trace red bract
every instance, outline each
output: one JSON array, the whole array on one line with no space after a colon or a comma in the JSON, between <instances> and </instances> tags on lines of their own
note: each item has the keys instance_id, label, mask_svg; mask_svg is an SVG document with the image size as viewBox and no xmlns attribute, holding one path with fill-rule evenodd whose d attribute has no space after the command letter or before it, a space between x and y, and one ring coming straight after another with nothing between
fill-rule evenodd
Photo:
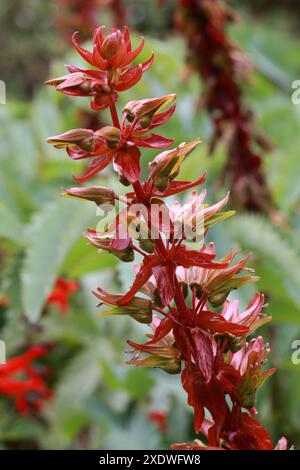
<instances>
[{"instance_id":1,"label":"red bract","mask_svg":"<svg viewBox=\"0 0 300 470\"><path fill-rule=\"evenodd\" d=\"M258 278L250 274L239 276L242 271L251 272L254 271L245 266L250 256L247 256L235 264L231 264L234 258L238 254L231 251L227 256L219 261L224 264L224 269L203 269L195 266L191 271L179 268L177 272L179 280L191 289L199 300L204 293L212 306L215 307L221 306L232 290L242 286L250 282L256 281ZM209 243L208 249L211 254L215 255L215 247L213 243ZM231 315L227 309L225 317L229 320L232 315ZM232 305L238 306L236 302ZM232 304L228 303L228 307ZM235 315L236 320L237 315Z\"/></svg>"},{"instance_id":2,"label":"red bract","mask_svg":"<svg viewBox=\"0 0 300 470\"><path fill-rule=\"evenodd\" d=\"M132 341L128 340L128 344L134 349L130 352L136 351L136 354L127 364L133 364L138 367L154 367L159 368L170 374L176 374L180 372L181 368L181 352L176 348L174 336L172 332L172 320L168 318L161 319L155 315L152 318L151 326L153 333L152 335L148 335L149 341L143 344L138 344ZM145 357L141 358L140 355L148 355Z\"/></svg>"},{"instance_id":3,"label":"red bract","mask_svg":"<svg viewBox=\"0 0 300 470\"><path fill-rule=\"evenodd\" d=\"M176 270L177 266L182 266L186 268L197 265L195 266L210 268L221 268L225 265L212 262L215 256L205 252L203 249L198 251L193 250L189 250L184 246L179 243L169 249L165 247L163 243L160 243L155 254L146 257L140 270L137 274L134 282L131 288L125 296L120 300L119 304L126 304L147 281L153 274L157 282L157 289L164 306L168 304L174 297L176 289Z\"/></svg>"},{"instance_id":4,"label":"red bract","mask_svg":"<svg viewBox=\"0 0 300 470\"><path fill-rule=\"evenodd\" d=\"M100 301L99 316L126 315L139 322L149 324L151 329L144 344L129 340L131 358L127 362L138 367L156 367L170 374L181 374L182 384L187 394L189 404L193 407L195 432L206 435L206 443L174 444L173 449L273 449L268 433L253 415L255 411L255 393L264 380L275 371L262 369L268 350L261 337L247 341L247 337L271 318L263 315L264 296L256 293L245 310L240 313L238 303L229 299L231 291L257 279L247 265L249 255L236 260L238 252L231 252L218 261L213 243L205 244L207 233L214 225L235 214L231 211L223 211L230 194L211 206L205 203L205 189L198 194L195 190L186 202L174 202L169 206L166 198L203 184L205 175L192 182L177 180L182 164L199 143L199 139L178 145L155 156L150 164L148 176L142 182L140 170L141 147L164 148L173 142L150 131L166 122L174 112L174 105L164 110L175 98L174 94L142 100L131 101L123 108L121 120L116 106L117 92L133 85L136 80L128 81L126 86L119 85L127 74L135 75L135 68L128 65L143 46L132 52L127 27L123 33L115 29L105 39L102 27L95 31L93 53L81 49L75 40L76 48L83 57L101 71L71 71L69 78L60 79L55 85L68 93L91 95L99 108L109 105L112 122L99 130L77 129L51 138L49 142L59 147L67 147L68 154L74 159L93 158L87 174L77 180L82 181L94 175L110 164L117 170L122 185L132 185L125 200L109 188L98 186L66 190L66 194L95 202L98 206L108 202L115 211L103 231L88 229L84 236L99 250L110 253L123 262L132 262L137 254L142 257L140 265L136 265L131 287L124 294L111 294L98 287L93 293ZM156 412L150 416L163 428L162 415ZM282 449L287 448L286 440L281 439L277 447ZM101 82L111 80L105 94ZM222 39L214 29L214 40ZM116 207L116 199L126 207ZM98 84L92 86L92 74ZM213 421L205 419L208 412Z\"/></svg>"},{"instance_id":5,"label":"red bract","mask_svg":"<svg viewBox=\"0 0 300 470\"><path fill-rule=\"evenodd\" d=\"M206 180L206 174L203 175L195 181L175 181L176 178L181 165L189 155L197 146L201 142L199 139L188 143L183 143L171 150L166 151L159 154L155 158L151 163L149 176L146 181L142 182L141 186L141 190L137 199L135 192L128 193L126 196L134 202L138 202L142 200L146 206L158 200L162 198L177 194L200 185ZM175 110L170 108L169 112Z\"/></svg>"},{"instance_id":6,"label":"red bract","mask_svg":"<svg viewBox=\"0 0 300 470\"><path fill-rule=\"evenodd\" d=\"M118 173L121 181L125 184L134 183L140 179L140 152L139 147L159 148L158 149L167 147L173 143L173 139L168 139L159 135L148 132L152 129L165 123L172 115L175 109L175 105L171 107L168 111L162 113L158 112L170 103L175 100L175 95L168 95L157 98L133 102L137 108L140 104L140 112L135 113L132 109L131 102L124 108L122 118L122 125L118 127L110 126L106 126L94 132L89 129L76 129L48 138L48 142L58 148L66 147L69 156L74 160L80 160L88 158L92 158L92 162L89 167L87 173L82 177L74 179L79 182L83 182L100 172L105 168L113 161L114 167Z\"/></svg>"},{"instance_id":7,"label":"red bract","mask_svg":"<svg viewBox=\"0 0 300 470\"><path fill-rule=\"evenodd\" d=\"M47 305L55 305L59 310L62 315L66 314L69 308L69 299L70 295L78 290L79 286L78 282L74 281L67 280L62 278L58 278L53 289L49 295L47 301Z\"/></svg>"},{"instance_id":8,"label":"red bract","mask_svg":"<svg viewBox=\"0 0 300 470\"><path fill-rule=\"evenodd\" d=\"M38 367L31 364L35 360L46 355L48 350L46 346L32 346L24 354L9 359L5 365L0 365L0 393L8 397L12 397L15 401L16 408L21 413L25 413L34 410L39 411L43 406L44 402L52 396L52 392L48 387Z\"/></svg>"}]
</instances>

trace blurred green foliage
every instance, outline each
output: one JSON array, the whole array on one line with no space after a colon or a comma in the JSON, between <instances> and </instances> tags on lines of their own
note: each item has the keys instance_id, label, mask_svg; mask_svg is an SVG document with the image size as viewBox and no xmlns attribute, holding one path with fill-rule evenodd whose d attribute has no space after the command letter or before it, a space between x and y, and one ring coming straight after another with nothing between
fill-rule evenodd
<instances>
[{"instance_id":1,"label":"blurred green foliage","mask_svg":"<svg viewBox=\"0 0 300 470\"><path fill-rule=\"evenodd\" d=\"M55 7L54 2L50 1L30 0L14 0L12 1L2 1L0 5L0 41L2 45L0 52L0 79L5 81L7 85L7 92L10 99L17 95L23 98L32 95L37 85L46 79L49 63L49 59L56 56L62 45L60 41L54 26L54 17Z\"/></svg>"},{"instance_id":2,"label":"blurred green foliage","mask_svg":"<svg viewBox=\"0 0 300 470\"><path fill-rule=\"evenodd\" d=\"M3 448L73 448L144 449L167 448L171 442L193 439L192 417L178 376L170 377L161 372L125 366L126 338L141 340L145 330L144 326L127 319L98 319L95 300L90 292L98 285L109 290L124 291L133 279L132 266L117 263L110 255L100 255L81 238L80 233L97 222L96 211L92 205L61 198L58 191L73 184L71 174L79 174L83 167L45 143L47 137L79 125L78 108L87 109L87 100L68 98L44 88L37 91L32 101L24 102L11 98L0 110L0 294L8 296L10 305L0 311L0 338L6 341L8 356L13 356L24 343L45 341L55 344L44 363L52 369L51 385L55 396L47 405L40 419L24 417L17 414L11 401L0 396L0 440ZM258 70L244 87L247 99L257 113L257 123L275 143L276 149L265 161L266 172L276 203L287 221L286 226L274 225L263 216L241 214L213 229L211 234L221 256L233 245L253 253L252 262L261 278L257 287L267 292L274 327L263 332L272 342L272 359L278 369L277 378L272 378L259 395L258 407L262 420L270 430L274 439L285 434L300 447L299 399L300 381L299 367L291 363L292 340L300 338L300 247L299 186L300 160L298 156L300 133L300 108L291 103L291 84L300 74L300 57L295 46L299 39L264 23L258 23L247 17L231 30L243 49L249 53ZM184 165L182 178L195 179L207 169L209 173L207 184L210 203L215 201L229 189L215 187L224 159L224 150L220 146L212 159L207 156L207 144L212 129L207 116L195 112L200 89L198 78L194 76L186 83L181 83L181 74L184 68L184 43L172 36L162 40L148 37L142 59L147 58L152 50L156 51L156 60L151 70L134 89L121 95L120 107L133 97L137 99L173 92L177 93L178 104L175 116L164 127L164 135L175 138L177 143L200 136L205 141ZM64 317L52 306L46 315L42 315L46 300L57 276L79 279L81 288L72 298L69 312ZM163 436L147 418L147 412L154 409L168 412L168 430ZM114 176L107 170L99 181L122 191ZM63 60L56 60L52 65L50 76L63 74ZM239 300L245 307L254 287L241 289ZM82 61L71 52L64 62L80 65ZM144 166L155 155L154 151L145 151ZM32 58L24 53L33 68ZM43 81L37 72L37 81ZM11 74L14 66L8 65Z\"/></svg>"}]
</instances>

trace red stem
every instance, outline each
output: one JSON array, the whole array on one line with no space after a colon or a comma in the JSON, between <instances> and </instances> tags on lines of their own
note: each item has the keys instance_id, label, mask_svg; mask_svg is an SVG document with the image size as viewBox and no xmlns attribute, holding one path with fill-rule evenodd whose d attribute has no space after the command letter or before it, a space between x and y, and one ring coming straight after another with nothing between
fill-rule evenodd
<instances>
[{"instance_id":1,"label":"red stem","mask_svg":"<svg viewBox=\"0 0 300 470\"><path fill-rule=\"evenodd\" d=\"M112 119L114 126L120 129L121 127L120 123L116 106L115 102L111 102L109 107L110 109Z\"/></svg>"},{"instance_id":2,"label":"red stem","mask_svg":"<svg viewBox=\"0 0 300 470\"><path fill-rule=\"evenodd\" d=\"M175 286L175 290L174 301L178 310L183 316L187 317L188 313L188 310L183 293L175 273L174 280ZM137 198L139 202L143 202L146 196L141 184L138 180L137 182L133 183L133 188L135 192ZM160 236L156 241L156 245L158 249L162 254L166 253L166 249L164 245L163 241Z\"/></svg>"},{"instance_id":3,"label":"red stem","mask_svg":"<svg viewBox=\"0 0 300 470\"><path fill-rule=\"evenodd\" d=\"M145 199L146 196L141 184L139 181L137 181L132 184L132 185L135 192L137 198L140 203L142 203L146 200Z\"/></svg>"},{"instance_id":4,"label":"red stem","mask_svg":"<svg viewBox=\"0 0 300 470\"><path fill-rule=\"evenodd\" d=\"M177 278L176 273L174 277L175 291L174 300L179 313L183 317L187 317L188 315L188 308L180 285Z\"/></svg>"}]
</instances>

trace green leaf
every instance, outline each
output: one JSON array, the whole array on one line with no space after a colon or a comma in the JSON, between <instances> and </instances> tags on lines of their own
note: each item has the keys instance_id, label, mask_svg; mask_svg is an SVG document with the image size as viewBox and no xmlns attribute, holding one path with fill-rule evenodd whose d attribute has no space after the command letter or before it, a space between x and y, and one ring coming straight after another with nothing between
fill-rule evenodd
<instances>
[{"instance_id":1,"label":"green leaf","mask_svg":"<svg viewBox=\"0 0 300 470\"><path fill-rule=\"evenodd\" d=\"M150 422L145 415L141 414L141 410L137 410L128 423L128 419L124 427L114 427L105 442L105 447L112 450L121 449L133 449L138 450L142 449L146 450L161 448L160 441L159 443L160 438L159 434L155 427L155 425Z\"/></svg>"},{"instance_id":2,"label":"green leaf","mask_svg":"<svg viewBox=\"0 0 300 470\"><path fill-rule=\"evenodd\" d=\"M95 340L88 348L84 349L75 355L64 369L59 382L56 388L55 394L55 398L52 405L57 412L63 410L71 405L71 407L82 404L94 391L99 384L101 373L99 362L103 353L100 347Z\"/></svg>"},{"instance_id":3,"label":"green leaf","mask_svg":"<svg viewBox=\"0 0 300 470\"><path fill-rule=\"evenodd\" d=\"M18 244L24 244L24 238L22 237L23 231L23 226L18 217L10 210L7 207L0 203L0 218L1 222L0 227L0 237L8 239Z\"/></svg>"},{"instance_id":4,"label":"green leaf","mask_svg":"<svg viewBox=\"0 0 300 470\"><path fill-rule=\"evenodd\" d=\"M298 252L288 240L282 236L278 228L262 216L248 215L237 216L228 223L229 232L237 243L244 249L250 250L257 261L257 274L262 277L259 283L259 287L268 294L271 306L270 313L273 317L274 321L282 321L300 324L300 293L299 289L300 281L300 258Z\"/></svg>"},{"instance_id":5,"label":"green leaf","mask_svg":"<svg viewBox=\"0 0 300 470\"><path fill-rule=\"evenodd\" d=\"M172 443L177 442L185 442L189 433L189 429L192 423L192 415L186 411L186 406L181 403L175 396L172 396L170 402L171 400L170 412L167 418L167 428L166 433L168 442Z\"/></svg>"},{"instance_id":6,"label":"green leaf","mask_svg":"<svg viewBox=\"0 0 300 470\"><path fill-rule=\"evenodd\" d=\"M126 374L125 380L124 384L129 394L132 398L136 399L148 396L154 384L154 380L152 376L150 371L144 368L137 368L131 367Z\"/></svg>"},{"instance_id":7,"label":"green leaf","mask_svg":"<svg viewBox=\"0 0 300 470\"><path fill-rule=\"evenodd\" d=\"M77 278L89 273L94 272L113 267L117 265L117 259L110 255L111 254L103 253L99 254L96 249L83 238L80 238L74 245L67 256L62 266L62 270L67 273L69 277Z\"/></svg>"},{"instance_id":8,"label":"green leaf","mask_svg":"<svg viewBox=\"0 0 300 470\"><path fill-rule=\"evenodd\" d=\"M104 360L101 360L100 362L103 381L108 385L110 389L115 390L121 390L125 387L121 379L118 375L115 370L116 366ZM122 364L122 370L124 366Z\"/></svg>"},{"instance_id":9,"label":"green leaf","mask_svg":"<svg viewBox=\"0 0 300 470\"><path fill-rule=\"evenodd\" d=\"M47 205L42 212L36 215L30 228L28 235L28 239L30 239L30 245L27 251L23 265L22 272L22 295L24 311L30 321L34 322L38 320L45 300L50 291L55 279L59 274L63 262L70 249L92 219L92 213L91 208L86 206L74 205L73 201L60 200L55 204Z\"/></svg>"}]
</instances>

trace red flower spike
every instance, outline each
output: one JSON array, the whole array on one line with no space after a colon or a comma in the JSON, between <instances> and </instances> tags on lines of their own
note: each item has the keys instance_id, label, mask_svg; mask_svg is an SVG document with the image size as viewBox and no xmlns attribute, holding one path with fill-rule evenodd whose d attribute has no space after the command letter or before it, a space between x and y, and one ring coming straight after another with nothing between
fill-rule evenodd
<instances>
[{"instance_id":1,"label":"red flower spike","mask_svg":"<svg viewBox=\"0 0 300 470\"><path fill-rule=\"evenodd\" d=\"M48 82L65 94L90 97L92 109L99 110L109 106L112 122L98 130L78 129L50 138L50 143L59 148L65 147L72 160L92 159L86 173L76 180L81 182L93 177L111 164L118 174L122 184L132 186L125 200L110 189L96 186L66 190L67 194L100 204L109 201L113 207L117 198L122 205L104 232L88 230L85 236L97 249L111 253L124 262L132 262L136 251L142 258L141 266L135 266L135 276L131 288L124 294L109 294L99 287L94 293L103 308L98 316L126 315L143 324L149 324L151 330L143 344L128 340L133 355L127 363L140 367L159 368L169 374L181 374L182 384L186 392L189 405L193 408L195 433L204 433L205 442L174 444L173 449L212 450L246 450L273 449L269 434L254 416L256 391L275 370L262 370L269 349L260 337L247 343L247 336L271 319L262 314L264 296L256 293L244 311L240 313L237 301L227 300L231 291L257 279L247 265L249 255L235 261L236 252L231 251L217 262L214 243L205 244L205 237L213 225L229 218L235 213L223 210L229 198L229 194L212 206L204 203L206 191L194 192L186 203L175 202L170 206L162 199L196 187L205 181L206 174L194 181L177 180L181 165L199 143L199 139L160 153L151 161L147 180L141 181L140 161L143 147L162 149L167 147L174 141L151 131L170 119L175 110L175 94L141 100L131 100L124 108L120 118L116 105L118 93L129 88L139 81L153 61L153 54L145 64L131 65L142 49L144 41L133 52L128 27L121 31L114 28L106 37L102 26L95 31L92 52L82 49L75 34L73 38L74 46L85 61L96 69L85 70L67 65L70 74ZM223 114L215 121L216 131L222 135L224 123L238 116L240 120L240 108L230 106L239 102L230 64L216 62L212 65L221 70L217 81L208 92L207 106L210 110L221 109ZM203 41L204 47L213 43L217 53L224 44L223 26L228 19L226 7L219 8L218 1L182 0L181 4L187 7L191 5L205 10L204 32L213 42ZM260 159L249 153L249 130L239 123L237 132L232 138L232 151L240 150L241 141L244 150L243 161L248 159L259 176ZM148 415L161 429L165 429L164 415L155 410ZM26 395L24 391L15 396L18 409L27 409ZM287 450L287 441L282 437L274 449ZM152 208L160 211L158 220L154 220ZM225 90L232 95L229 101L219 90ZM206 29L206 20L213 21L213 28ZM194 229L190 238L185 228ZM205 418L206 413L212 417L211 422ZM210 54L205 54L206 60L210 60Z\"/></svg>"},{"instance_id":2,"label":"red flower spike","mask_svg":"<svg viewBox=\"0 0 300 470\"><path fill-rule=\"evenodd\" d=\"M199 98L199 107L205 107L212 120L214 131L210 146L211 154L219 143L226 142L227 160L223 171L222 180L229 178L235 204L248 210L274 214L275 206L262 169L263 154L273 148L270 142L255 127L255 122L253 111L245 106L242 89L242 80L247 79L253 67L249 59L238 47L234 41L228 36L227 31L235 16L231 8L221 0L178 0L175 18L175 23L178 30L184 37L187 43L189 62L186 68L186 76L190 75L193 70L198 74L204 86L205 94Z\"/></svg>"}]
</instances>

